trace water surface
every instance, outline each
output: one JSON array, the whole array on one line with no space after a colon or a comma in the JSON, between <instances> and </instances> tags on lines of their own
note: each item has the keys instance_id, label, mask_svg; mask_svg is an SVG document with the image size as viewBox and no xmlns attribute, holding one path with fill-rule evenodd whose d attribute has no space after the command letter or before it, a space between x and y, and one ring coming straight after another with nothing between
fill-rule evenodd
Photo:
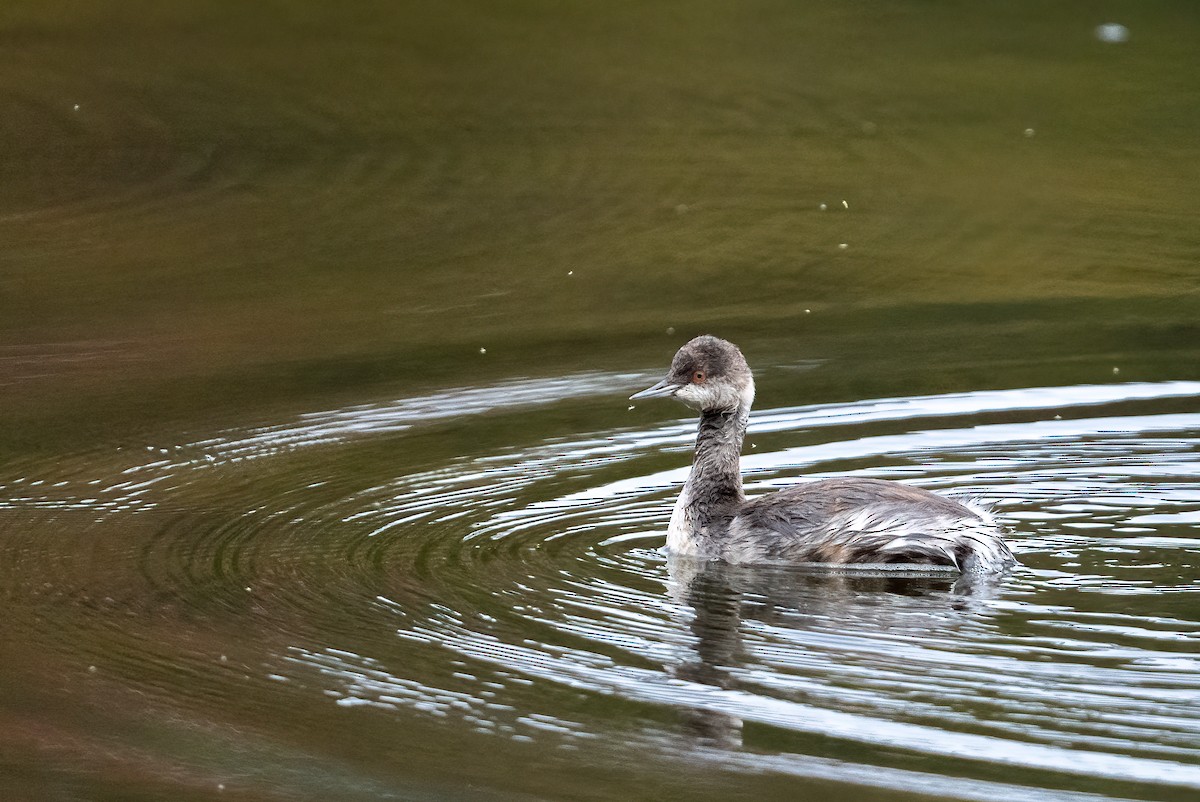
<instances>
[{"instance_id":1,"label":"water surface","mask_svg":"<svg viewBox=\"0 0 1200 802\"><path fill-rule=\"evenodd\" d=\"M7 5L0 15L3 165L0 169L0 585L0 792L15 799L240 799L769 799L821 793L833 799L1193 799L1200 787L1200 326L1198 206L1200 74L1190 69L1199 25L1191 4L1007 5L708 3L369 5L348 11L310 2L230 8L183 1L169 4ZM705 331L738 341L755 368L760 392L743 465L751 495L814 476L888 477L992 505L1023 565L998 584L964 586L951 578L688 567L660 554L672 500L686 471L693 425L681 407L625 399L657 378L680 343ZM1127 41L1100 42L1097 25L1127 25Z\"/></svg>"}]
</instances>

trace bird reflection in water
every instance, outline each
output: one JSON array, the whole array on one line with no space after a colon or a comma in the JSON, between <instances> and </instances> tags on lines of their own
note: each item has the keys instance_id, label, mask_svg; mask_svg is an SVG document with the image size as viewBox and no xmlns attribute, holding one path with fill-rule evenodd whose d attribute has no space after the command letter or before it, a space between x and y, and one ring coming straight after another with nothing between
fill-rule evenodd
<instances>
[{"instance_id":1,"label":"bird reflection in water","mask_svg":"<svg viewBox=\"0 0 1200 802\"><path fill-rule=\"evenodd\" d=\"M959 575L955 572L928 572L885 570L830 571L828 566L742 566L669 557L669 596L681 607L694 640L689 654L669 670L675 679L725 690L738 690L740 670L758 661L743 648L743 624L746 619L785 629L835 629L849 635L889 633L916 639L969 622L984 601L997 595L1000 578ZM682 709L682 726L688 738L703 746L738 750L743 744L743 719L728 710L694 706ZM787 648L804 649L799 643L788 643ZM747 692L762 693L761 688L749 688Z\"/></svg>"}]
</instances>

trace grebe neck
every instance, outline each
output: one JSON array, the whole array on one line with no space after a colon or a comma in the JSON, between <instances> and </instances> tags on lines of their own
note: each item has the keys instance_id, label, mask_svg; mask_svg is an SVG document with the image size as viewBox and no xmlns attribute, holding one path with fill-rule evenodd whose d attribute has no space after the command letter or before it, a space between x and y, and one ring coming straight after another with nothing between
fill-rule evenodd
<instances>
[{"instance_id":1,"label":"grebe neck","mask_svg":"<svg viewBox=\"0 0 1200 802\"><path fill-rule=\"evenodd\" d=\"M713 524L727 524L736 513L738 506L745 500L740 471L740 455L748 422L749 408L745 406L732 410L702 412L698 429L693 464L686 485L686 495L694 529L698 533Z\"/></svg>"}]
</instances>

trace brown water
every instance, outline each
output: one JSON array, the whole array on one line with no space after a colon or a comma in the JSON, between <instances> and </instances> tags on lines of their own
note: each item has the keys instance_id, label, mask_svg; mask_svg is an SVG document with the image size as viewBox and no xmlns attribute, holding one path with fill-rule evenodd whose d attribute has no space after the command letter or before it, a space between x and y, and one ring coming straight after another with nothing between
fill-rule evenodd
<instances>
[{"instance_id":1,"label":"brown water","mask_svg":"<svg viewBox=\"0 0 1200 802\"><path fill-rule=\"evenodd\" d=\"M0 600L0 797L15 799L793 799L1193 799L1200 788L1200 96L1195 4L637 3L202 4L7 2L0 18ZM692 422L666 401L629 408L628 394L657 377L680 342L705 330L738 341L756 369L760 394L743 465L751 494L814 475L878 475L991 502L1023 564L1009 579L965 594L938 578L815 576L785 569L692 571L657 551L687 459ZM1101 42L1096 27L1123 23L1127 41Z\"/></svg>"}]
</instances>

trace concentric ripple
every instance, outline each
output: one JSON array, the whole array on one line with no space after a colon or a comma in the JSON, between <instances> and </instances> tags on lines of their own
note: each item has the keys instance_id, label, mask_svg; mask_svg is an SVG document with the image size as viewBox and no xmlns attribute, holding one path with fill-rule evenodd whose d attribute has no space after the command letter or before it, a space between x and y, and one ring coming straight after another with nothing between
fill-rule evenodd
<instances>
[{"instance_id":1,"label":"concentric ripple","mask_svg":"<svg viewBox=\"0 0 1200 802\"><path fill-rule=\"evenodd\" d=\"M259 684L260 705L338 706L366 721L420 720L514 743L533 742L554 754L586 748L593 754L725 766L731 771L775 772L891 789L925 789L962 798L1082 798L1102 780L1107 794L1185 799L1200 789L1200 415L1200 382L1021 389L763 410L753 415L743 467L751 495L809 477L845 474L891 478L988 503L1008 528L1022 567L995 586L963 588L939 577L815 574L785 569L737 569L674 564L659 552L674 493L685 474L694 424L689 419L495 447L456 458L422 454L422 431L458 426L465 440L522 416L639 386L643 375L591 373L548 380L528 380L307 415L289 423L224 433L185 444L152 445L103 480L72 462L69 475L8 477L0 483L4 583L11 603L41 611L14 626L44 626L48 609L82 632L61 640L109 673L127 673L161 694L221 698L229 680L208 670L214 655L235 659L247 680ZM165 632L185 622L203 632L182 656L161 645Z\"/></svg>"}]
</instances>

